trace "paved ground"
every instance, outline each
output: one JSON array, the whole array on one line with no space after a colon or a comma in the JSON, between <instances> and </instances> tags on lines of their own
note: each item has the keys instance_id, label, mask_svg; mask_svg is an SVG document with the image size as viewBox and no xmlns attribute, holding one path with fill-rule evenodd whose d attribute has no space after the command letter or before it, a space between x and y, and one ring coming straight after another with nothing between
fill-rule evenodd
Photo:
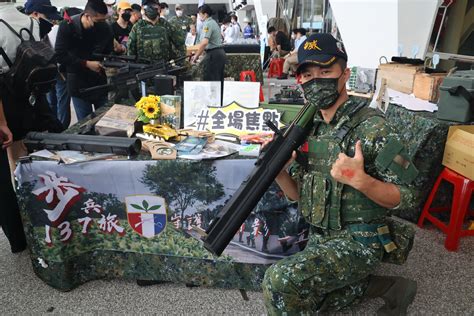
<instances>
[{"instance_id":1,"label":"paved ground","mask_svg":"<svg viewBox=\"0 0 474 316\"><path fill-rule=\"evenodd\" d=\"M33 272L28 252L14 255L10 253L6 237L0 232L0 315L65 314L97 314L101 313L112 314L157 314L176 315L181 314L204 315L261 315L265 314L261 292L248 292L249 301L244 301L238 290L229 290L202 288L188 288L180 284L165 284L139 288L134 281L122 280L104 280L89 282L69 292L60 292L44 284ZM409 315L474 315L474 259L474 238L467 237L462 240L460 250L456 252L448 252L443 248L444 237L440 232L430 229L418 230L415 245L409 260L404 266L384 265L379 268L378 274L399 275L418 280L418 295L409 310ZM338 314L373 315L382 302L381 300L371 300Z\"/></svg>"}]
</instances>

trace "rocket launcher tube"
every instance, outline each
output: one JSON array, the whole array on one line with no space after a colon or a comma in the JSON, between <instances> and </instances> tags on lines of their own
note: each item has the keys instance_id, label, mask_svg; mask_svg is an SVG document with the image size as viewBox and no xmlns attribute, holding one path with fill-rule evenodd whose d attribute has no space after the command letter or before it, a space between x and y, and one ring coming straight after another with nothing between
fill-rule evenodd
<instances>
[{"instance_id":1,"label":"rocket launcher tube","mask_svg":"<svg viewBox=\"0 0 474 316\"><path fill-rule=\"evenodd\" d=\"M313 125L313 118L317 109L307 102L297 115L291 124L284 133L276 133L274 139L263 149L256 162L255 167L249 176L240 186L228 202L213 220L210 226L206 231L206 236L202 238L205 248L214 254L220 256L232 239L244 221L245 221L291 156L293 151L298 149L304 142Z\"/></svg>"}]
</instances>

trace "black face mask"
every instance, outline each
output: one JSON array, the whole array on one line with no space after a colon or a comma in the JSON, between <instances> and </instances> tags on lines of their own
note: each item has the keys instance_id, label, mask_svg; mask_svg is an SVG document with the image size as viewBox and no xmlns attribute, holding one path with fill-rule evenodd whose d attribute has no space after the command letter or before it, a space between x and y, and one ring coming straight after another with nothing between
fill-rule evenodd
<instances>
[{"instance_id":1,"label":"black face mask","mask_svg":"<svg viewBox=\"0 0 474 316\"><path fill-rule=\"evenodd\" d=\"M40 38L44 38L51 30L53 26L53 23L43 18L40 18L39 21L40 34Z\"/></svg>"},{"instance_id":2,"label":"black face mask","mask_svg":"<svg viewBox=\"0 0 474 316\"><path fill-rule=\"evenodd\" d=\"M123 20L128 22L129 20L130 22L131 16L131 12L125 11L121 16Z\"/></svg>"},{"instance_id":3,"label":"black face mask","mask_svg":"<svg viewBox=\"0 0 474 316\"><path fill-rule=\"evenodd\" d=\"M154 21L159 15L159 10L156 8L152 6L145 6L144 10L145 14L150 20Z\"/></svg>"}]
</instances>

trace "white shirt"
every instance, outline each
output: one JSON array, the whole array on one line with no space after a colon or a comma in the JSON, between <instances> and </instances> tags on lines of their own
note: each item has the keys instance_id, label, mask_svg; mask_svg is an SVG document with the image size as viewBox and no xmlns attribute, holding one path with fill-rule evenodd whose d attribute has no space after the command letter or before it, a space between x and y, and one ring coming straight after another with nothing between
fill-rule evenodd
<instances>
[{"instance_id":1,"label":"white shirt","mask_svg":"<svg viewBox=\"0 0 474 316\"><path fill-rule=\"evenodd\" d=\"M19 32L20 29L25 28L29 30L31 25L31 18L28 16L18 11L15 7L16 3L5 3L0 5L0 18L6 21L15 31ZM12 63L14 62L17 48L21 41L4 23L0 23L0 45L5 51ZM40 39L39 30L39 23L33 19L33 35L37 41ZM3 71L8 71L8 65L0 54L0 66ZM23 31L23 35L27 40L28 35Z\"/></svg>"},{"instance_id":2,"label":"white shirt","mask_svg":"<svg viewBox=\"0 0 474 316\"><path fill-rule=\"evenodd\" d=\"M236 31L234 27L230 25L229 26L228 25L224 31L224 42L227 43L231 43L235 41L236 39Z\"/></svg>"},{"instance_id":3,"label":"white shirt","mask_svg":"<svg viewBox=\"0 0 474 316\"><path fill-rule=\"evenodd\" d=\"M48 39L51 44L51 46L54 50L55 46L56 40L59 27L60 26L56 24L55 26L54 24L51 30L48 34Z\"/></svg>"},{"instance_id":4,"label":"white shirt","mask_svg":"<svg viewBox=\"0 0 474 316\"><path fill-rule=\"evenodd\" d=\"M298 39L295 40L295 51L298 51L299 46L305 41L307 37L305 35L303 36L302 36Z\"/></svg>"}]
</instances>

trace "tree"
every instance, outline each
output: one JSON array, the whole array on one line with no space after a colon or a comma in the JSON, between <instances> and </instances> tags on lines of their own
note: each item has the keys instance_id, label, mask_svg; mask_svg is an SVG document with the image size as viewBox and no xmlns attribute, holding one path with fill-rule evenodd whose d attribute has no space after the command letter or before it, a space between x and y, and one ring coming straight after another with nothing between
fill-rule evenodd
<instances>
[{"instance_id":1,"label":"tree","mask_svg":"<svg viewBox=\"0 0 474 316\"><path fill-rule=\"evenodd\" d=\"M224 194L223 185L216 179L216 169L211 162L192 162L160 161L155 164L146 166L141 182L145 184L154 194L164 197L167 202L175 208L176 212L180 212L182 224L184 219L184 213L187 208L193 206L197 201L207 205L221 198Z\"/></svg>"}]
</instances>

